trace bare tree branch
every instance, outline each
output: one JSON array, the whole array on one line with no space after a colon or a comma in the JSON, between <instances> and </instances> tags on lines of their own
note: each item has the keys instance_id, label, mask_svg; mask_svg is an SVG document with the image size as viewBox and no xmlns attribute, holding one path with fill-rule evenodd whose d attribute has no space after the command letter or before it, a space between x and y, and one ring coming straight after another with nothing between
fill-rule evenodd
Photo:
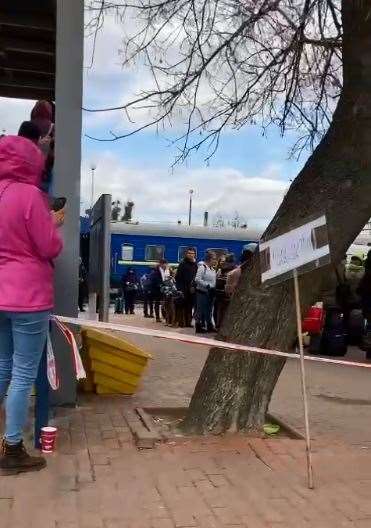
<instances>
[{"instance_id":1,"label":"bare tree branch","mask_svg":"<svg viewBox=\"0 0 371 528\"><path fill-rule=\"evenodd\" d=\"M112 13L119 17L126 32L122 63L128 68L137 63L150 71L153 83L122 104L103 108L84 108L88 112L111 112L123 110L130 130L122 134L111 133L104 141L120 140L152 126L157 127L175 122L185 130L177 139L180 144L179 160L183 160L191 152L207 145L212 154L217 147L223 130L227 127L239 129L252 123L261 125L264 129L272 123L280 127L282 134L291 129L301 130L301 137L296 147L297 152L308 147L312 148L326 131L342 85L342 33L340 0L135 0L116 2L94 0L89 3L90 18L89 27L99 29L105 14ZM138 115L146 111L148 116L138 122Z\"/></svg>"}]
</instances>

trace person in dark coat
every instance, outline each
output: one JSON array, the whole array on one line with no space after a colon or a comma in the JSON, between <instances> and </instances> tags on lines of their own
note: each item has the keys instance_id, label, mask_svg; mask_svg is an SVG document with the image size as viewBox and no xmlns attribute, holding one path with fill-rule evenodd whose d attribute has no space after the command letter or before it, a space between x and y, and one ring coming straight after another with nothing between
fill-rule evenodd
<instances>
[{"instance_id":1,"label":"person in dark coat","mask_svg":"<svg viewBox=\"0 0 371 528\"><path fill-rule=\"evenodd\" d=\"M83 262L81 258L80 257L79 264L79 280L78 301L78 305L80 312L85 312L84 305L88 292L88 287L87 272Z\"/></svg>"},{"instance_id":2,"label":"person in dark coat","mask_svg":"<svg viewBox=\"0 0 371 528\"><path fill-rule=\"evenodd\" d=\"M361 301L361 305L364 319L366 320L366 331L363 337L362 349L366 352L367 359L371 359L371 250L365 262L365 272L358 288L357 293L359 294Z\"/></svg>"},{"instance_id":3,"label":"person in dark coat","mask_svg":"<svg viewBox=\"0 0 371 528\"><path fill-rule=\"evenodd\" d=\"M192 327L192 322L193 310L195 302L195 293L194 282L197 271L196 254L194 248L188 248L185 253L183 260L180 263L176 275L176 287L178 291L182 292L183 296L183 322L186 327ZM182 326L181 321L178 321L180 327Z\"/></svg>"},{"instance_id":4,"label":"person in dark coat","mask_svg":"<svg viewBox=\"0 0 371 528\"><path fill-rule=\"evenodd\" d=\"M134 314L135 303L139 286L139 282L136 273L134 269L130 267L127 272L122 278L122 289L124 297L125 307L125 314Z\"/></svg>"},{"instance_id":5,"label":"person in dark coat","mask_svg":"<svg viewBox=\"0 0 371 528\"><path fill-rule=\"evenodd\" d=\"M363 260L360 256L354 255L351 258L349 265L345 268L345 278L349 288L348 307L349 312L360 307L360 300L358 292L358 288L364 275L365 271Z\"/></svg>"},{"instance_id":6,"label":"person in dark coat","mask_svg":"<svg viewBox=\"0 0 371 528\"><path fill-rule=\"evenodd\" d=\"M143 298L143 312L145 318L154 318L153 312L154 314L153 299L151 289L151 272L147 272L141 277L140 282Z\"/></svg>"},{"instance_id":7,"label":"person in dark coat","mask_svg":"<svg viewBox=\"0 0 371 528\"><path fill-rule=\"evenodd\" d=\"M357 291L361 299L361 304L364 317L367 321L368 325L371 325L371 257L370 253L365 262L365 271L358 288Z\"/></svg>"},{"instance_id":8,"label":"person in dark coat","mask_svg":"<svg viewBox=\"0 0 371 528\"><path fill-rule=\"evenodd\" d=\"M216 291L214 309L214 319L216 328L219 329L230 301L230 297L227 293L225 287L226 287L227 275L237 267L234 254L229 254L225 256L225 260L219 267L217 272L216 283Z\"/></svg>"},{"instance_id":9,"label":"person in dark coat","mask_svg":"<svg viewBox=\"0 0 371 528\"><path fill-rule=\"evenodd\" d=\"M156 322L161 322L161 316L160 311L162 298L162 294L161 289L165 280L169 277L170 273L168 268L168 264L165 259L161 259L155 269L151 272L150 277L150 288L152 299L154 304L154 308L156 317Z\"/></svg>"},{"instance_id":10,"label":"person in dark coat","mask_svg":"<svg viewBox=\"0 0 371 528\"><path fill-rule=\"evenodd\" d=\"M244 248L240 258L240 265L233 270L227 274L225 289L228 296L231 297L234 293L238 285L243 269L249 269L252 265L255 253L257 249L258 245L257 243L248 243Z\"/></svg>"}]
</instances>

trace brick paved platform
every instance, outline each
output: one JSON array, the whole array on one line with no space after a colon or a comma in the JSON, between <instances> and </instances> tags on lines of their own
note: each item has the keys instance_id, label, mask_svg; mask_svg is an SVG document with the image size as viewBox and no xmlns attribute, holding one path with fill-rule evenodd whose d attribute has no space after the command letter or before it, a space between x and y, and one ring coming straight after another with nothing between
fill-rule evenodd
<instances>
[{"instance_id":1,"label":"brick paved platform","mask_svg":"<svg viewBox=\"0 0 371 528\"><path fill-rule=\"evenodd\" d=\"M362 445L371 441L371 371L367 369L308 363L307 368L308 389L312 432L315 436L326 435L351 444ZM137 336L126 336L148 350L154 357L140 390L135 397L135 402L140 406L187 407L199 375L207 355L207 348ZM303 432L303 410L301 393L299 365L298 361L292 360L287 362L274 392L270 410L298 429ZM114 316L115 322L155 328L166 328L140 316ZM365 357L359 350L350 349L351 359L364 361Z\"/></svg>"},{"instance_id":2,"label":"brick paved platform","mask_svg":"<svg viewBox=\"0 0 371 528\"><path fill-rule=\"evenodd\" d=\"M371 526L371 503L369 499L371 480L371 451L333 442L324 437L314 442L314 457L316 490L309 491L306 487L304 445L302 441L283 439L268 440L243 438L239 435L222 438L184 440L161 445L153 450L136 451L122 412L129 404L124 398L90 397L83 400L79 409L58 414L57 418L60 434L57 453L48 458L48 468L40 473L13 477L2 477L0 481L0 524L2 528L220 528L228 527L269 528L365 528Z\"/></svg>"},{"instance_id":3,"label":"brick paved platform","mask_svg":"<svg viewBox=\"0 0 371 528\"><path fill-rule=\"evenodd\" d=\"M56 419L59 430L58 451L48 459L48 468L39 473L13 477L0 477L0 528L9 528L295 528L371 528L371 400L369 374L365 371L312 366L308 370L313 435L315 490L309 491L306 486L305 449L302 441L285 439L262 440L233 436L221 438L181 440L159 445L156 449L138 451L135 447L123 413L135 406L182 406L187 405L207 352L203 349L142 338L135 339L155 356L138 394L134 398L83 396L76 410L59 410ZM288 362L277 386L271 408L300 429L302 423L302 409L297 366ZM143 324L138 318L129 322Z\"/></svg>"}]
</instances>

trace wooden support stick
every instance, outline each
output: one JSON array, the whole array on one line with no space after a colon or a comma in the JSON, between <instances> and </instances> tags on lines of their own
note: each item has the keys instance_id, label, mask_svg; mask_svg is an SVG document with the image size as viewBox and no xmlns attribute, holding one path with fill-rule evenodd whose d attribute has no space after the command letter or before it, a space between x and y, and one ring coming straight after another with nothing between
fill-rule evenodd
<instances>
[{"instance_id":1,"label":"wooden support stick","mask_svg":"<svg viewBox=\"0 0 371 528\"><path fill-rule=\"evenodd\" d=\"M309 418L309 410L306 385L305 366L304 352L302 330L302 319L300 302L299 285L297 270L295 268L293 271L295 295L295 299L297 322L297 329L299 346L300 358L301 381L303 401L304 410L305 430L306 446L307 464L308 486L309 490L314 488L313 477L311 446Z\"/></svg>"}]
</instances>

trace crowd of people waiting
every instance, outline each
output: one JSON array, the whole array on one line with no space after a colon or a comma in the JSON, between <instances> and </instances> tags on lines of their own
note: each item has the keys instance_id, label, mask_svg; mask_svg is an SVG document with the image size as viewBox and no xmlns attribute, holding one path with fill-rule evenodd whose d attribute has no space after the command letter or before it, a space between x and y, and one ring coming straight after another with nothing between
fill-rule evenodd
<instances>
[{"instance_id":1,"label":"crowd of people waiting","mask_svg":"<svg viewBox=\"0 0 371 528\"><path fill-rule=\"evenodd\" d=\"M165 322L166 325L178 328L191 328L195 320L195 333L214 333L221 325L227 308L238 282L243 267L249 265L258 244L251 243L246 246L241 256L239 265L234 254L222 255L218 260L215 253L211 251L206 252L204 260L197 263L195 249L190 247L185 252L184 257L177 268L171 268L165 259L160 260L157 266L139 278L133 268L129 267L122 278L120 290L116 303L116 313L134 314L136 301L140 297L143 301L143 313L145 318L155 318L158 323Z\"/></svg>"}]
</instances>

